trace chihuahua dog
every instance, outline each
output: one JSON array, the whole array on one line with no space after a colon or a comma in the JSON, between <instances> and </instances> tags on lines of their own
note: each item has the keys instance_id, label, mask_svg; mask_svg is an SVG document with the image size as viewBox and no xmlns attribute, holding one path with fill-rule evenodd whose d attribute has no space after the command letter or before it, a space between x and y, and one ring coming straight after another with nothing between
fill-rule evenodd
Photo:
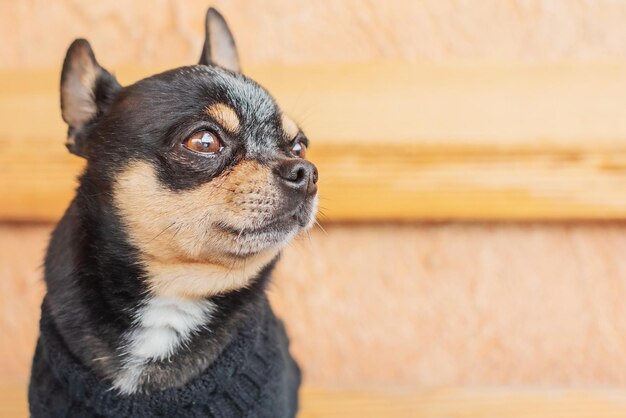
<instances>
[{"instance_id":1,"label":"chihuahua dog","mask_svg":"<svg viewBox=\"0 0 626 418\"><path fill-rule=\"evenodd\" d=\"M235 42L222 15L210 8L206 17L206 37L199 64L166 71L123 88L97 61L87 40L77 40L69 47L61 73L61 106L63 119L68 125L67 149L87 161L74 198L52 235L45 261L46 295L43 302L40 335L33 362L29 395L32 417L144 417L153 416L286 417L296 415L300 371L288 352L286 332L268 304L264 290L281 249L300 232L313 226L317 205L317 169L305 159L308 140L295 122L279 109L274 99L263 87L241 74Z\"/></svg>"}]
</instances>

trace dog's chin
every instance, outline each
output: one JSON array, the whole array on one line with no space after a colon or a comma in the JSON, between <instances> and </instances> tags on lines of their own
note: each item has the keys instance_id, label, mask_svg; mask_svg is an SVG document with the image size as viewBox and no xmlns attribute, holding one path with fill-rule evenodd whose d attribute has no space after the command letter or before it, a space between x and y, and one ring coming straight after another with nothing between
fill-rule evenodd
<instances>
[{"instance_id":1,"label":"dog's chin","mask_svg":"<svg viewBox=\"0 0 626 418\"><path fill-rule=\"evenodd\" d=\"M280 214L272 218L258 222L253 225L242 227L224 224L216 225L216 228L222 232L228 242L225 249L228 256L235 258L246 258L267 251L278 251L286 245L299 233L308 229L314 224L317 198L313 202L301 204L294 212L286 214Z\"/></svg>"}]
</instances>

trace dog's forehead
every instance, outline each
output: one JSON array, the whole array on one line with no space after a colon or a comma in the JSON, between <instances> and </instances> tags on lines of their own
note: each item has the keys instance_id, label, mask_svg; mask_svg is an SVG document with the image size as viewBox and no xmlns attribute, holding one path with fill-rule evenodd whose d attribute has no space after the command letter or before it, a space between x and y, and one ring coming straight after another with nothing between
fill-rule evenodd
<instances>
[{"instance_id":1,"label":"dog's forehead","mask_svg":"<svg viewBox=\"0 0 626 418\"><path fill-rule=\"evenodd\" d=\"M167 84L170 95L179 96L178 103L187 103L191 109L202 109L212 117L217 113L232 115L236 119L233 124L238 126L241 138L245 141L248 154L266 153L269 148L274 148L277 140L281 138L282 120L281 112L276 102L267 90L249 78L241 74L231 72L214 66L197 65L175 69L155 77L161 82Z\"/></svg>"},{"instance_id":2,"label":"dog's forehead","mask_svg":"<svg viewBox=\"0 0 626 418\"><path fill-rule=\"evenodd\" d=\"M218 67L199 65L175 69L176 77L186 81L197 81L201 87L208 87L212 93L226 100L228 105L233 106L237 112L257 122L262 122L273 117L280 112L274 99L266 90L254 81L241 74L231 72ZM214 99L212 96L206 99Z\"/></svg>"}]
</instances>

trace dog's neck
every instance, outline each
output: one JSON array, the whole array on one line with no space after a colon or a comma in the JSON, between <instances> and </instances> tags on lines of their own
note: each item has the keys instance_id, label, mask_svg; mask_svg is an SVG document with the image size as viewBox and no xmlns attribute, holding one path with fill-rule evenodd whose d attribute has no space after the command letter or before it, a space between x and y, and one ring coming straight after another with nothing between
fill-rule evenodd
<instances>
[{"instance_id":1,"label":"dog's neck","mask_svg":"<svg viewBox=\"0 0 626 418\"><path fill-rule=\"evenodd\" d=\"M274 264L270 262L246 288L207 298L185 298L152 294L145 283L145 272L138 260L136 250L129 244L114 210L79 194L53 233L46 259L45 274L48 289L47 302L59 331L70 349L82 363L103 377L112 381L115 388L124 393L162 389L183 384L203 371L214 359L236 331L237 324L258 305L265 296L264 289Z\"/></svg>"}]
</instances>

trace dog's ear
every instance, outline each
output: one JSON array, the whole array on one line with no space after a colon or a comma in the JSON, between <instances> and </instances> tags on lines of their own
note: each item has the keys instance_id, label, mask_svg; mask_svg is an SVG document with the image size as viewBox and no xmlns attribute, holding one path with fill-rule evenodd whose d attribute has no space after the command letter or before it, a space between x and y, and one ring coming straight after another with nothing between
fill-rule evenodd
<instances>
[{"instance_id":1,"label":"dog's ear","mask_svg":"<svg viewBox=\"0 0 626 418\"><path fill-rule=\"evenodd\" d=\"M216 65L235 72L240 72L240 65L235 41L227 23L224 18L218 11L213 8L209 8L206 16L205 27L205 40L199 64L204 65Z\"/></svg>"},{"instance_id":2,"label":"dog's ear","mask_svg":"<svg viewBox=\"0 0 626 418\"><path fill-rule=\"evenodd\" d=\"M61 107L63 120L68 124L68 137L66 145L70 152L82 157L86 157L85 129L103 113L121 87L115 78L107 71L99 65L89 43L83 39L77 39L72 43L67 52L63 65L61 80Z\"/></svg>"}]
</instances>

